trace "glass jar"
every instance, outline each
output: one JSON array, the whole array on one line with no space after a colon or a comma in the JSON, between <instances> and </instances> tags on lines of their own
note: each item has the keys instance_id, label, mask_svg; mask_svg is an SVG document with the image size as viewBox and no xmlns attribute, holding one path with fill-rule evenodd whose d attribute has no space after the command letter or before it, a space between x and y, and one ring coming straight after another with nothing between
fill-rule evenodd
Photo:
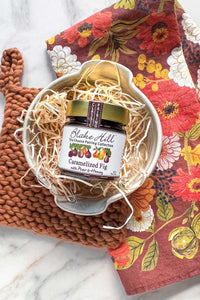
<instances>
[{"instance_id":1,"label":"glass jar","mask_svg":"<svg viewBox=\"0 0 200 300\"><path fill-rule=\"evenodd\" d=\"M125 144L126 138L126 133L123 127L128 123L129 117L129 111L125 108L121 106L97 101L73 100L68 103L66 112L67 116L67 121L64 128L61 149L59 157L59 167L62 173L76 177L87 179L106 180L112 180L119 177Z\"/></svg>"}]
</instances>

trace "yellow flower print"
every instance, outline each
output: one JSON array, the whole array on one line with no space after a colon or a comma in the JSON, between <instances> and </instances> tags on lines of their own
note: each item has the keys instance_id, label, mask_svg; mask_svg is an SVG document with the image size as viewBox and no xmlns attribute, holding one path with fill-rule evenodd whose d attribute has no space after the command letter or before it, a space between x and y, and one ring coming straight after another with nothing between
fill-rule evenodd
<instances>
[{"instance_id":1,"label":"yellow flower print","mask_svg":"<svg viewBox=\"0 0 200 300\"><path fill-rule=\"evenodd\" d=\"M141 81L138 86L140 86L138 87L142 89L145 88L146 84L144 81Z\"/></svg>"},{"instance_id":2,"label":"yellow flower print","mask_svg":"<svg viewBox=\"0 0 200 300\"><path fill-rule=\"evenodd\" d=\"M181 156L184 156L184 158L187 162L188 156L189 156L191 164L195 166L198 166L196 165L200 164L200 144L199 144L193 149L192 150L191 146L188 146L187 150L186 151L184 147L181 152ZM200 178L199 181L200 183Z\"/></svg>"},{"instance_id":3,"label":"yellow flower print","mask_svg":"<svg viewBox=\"0 0 200 300\"><path fill-rule=\"evenodd\" d=\"M101 60L100 55L96 54L98 55L95 55L90 59L95 60L100 60L100 58Z\"/></svg>"},{"instance_id":4,"label":"yellow flower print","mask_svg":"<svg viewBox=\"0 0 200 300\"><path fill-rule=\"evenodd\" d=\"M160 63L155 63L157 62L153 59L150 59L148 60L145 54L140 54L138 57L138 68L140 71L144 71L146 68L146 70L149 74L153 74L154 72L154 77L152 76L143 76L142 80L141 77L141 73L137 74L140 76L137 78L137 75L134 79L134 83L139 87L142 89L146 87L147 85L151 85L152 91L156 92L159 88L159 82L161 82L164 80L169 80L168 73L169 75L169 70L165 69L162 69L162 64Z\"/></svg>"},{"instance_id":5,"label":"yellow flower print","mask_svg":"<svg viewBox=\"0 0 200 300\"><path fill-rule=\"evenodd\" d=\"M114 5L114 9L122 8L127 9L134 9L135 5L135 0L121 0Z\"/></svg>"},{"instance_id":6,"label":"yellow flower print","mask_svg":"<svg viewBox=\"0 0 200 300\"><path fill-rule=\"evenodd\" d=\"M157 91L159 88L158 84L155 79L150 79L142 74L143 73L138 73L133 79L134 84L141 89L145 88L148 84L151 84L151 87L153 91Z\"/></svg>"},{"instance_id":7,"label":"yellow flower print","mask_svg":"<svg viewBox=\"0 0 200 300\"><path fill-rule=\"evenodd\" d=\"M143 74L139 73L140 74L137 74L136 78L138 82L141 82L144 78Z\"/></svg>"},{"instance_id":8,"label":"yellow flower print","mask_svg":"<svg viewBox=\"0 0 200 300\"><path fill-rule=\"evenodd\" d=\"M161 72L161 77L164 79L169 79L168 74L169 74L169 70L165 69L164 68Z\"/></svg>"},{"instance_id":9,"label":"yellow flower print","mask_svg":"<svg viewBox=\"0 0 200 300\"><path fill-rule=\"evenodd\" d=\"M55 37L52 37L47 40L46 41L47 44L53 44L55 41Z\"/></svg>"},{"instance_id":10,"label":"yellow flower print","mask_svg":"<svg viewBox=\"0 0 200 300\"><path fill-rule=\"evenodd\" d=\"M149 60L148 64L147 62L147 67L146 68L148 73L152 73L155 72L155 65L156 65L154 60Z\"/></svg>"},{"instance_id":11,"label":"yellow flower print","mask_svg":"<svg viewBox=\"0 0 200 300\"><path fill-rule=\"evenodd\" d=\"M162 76L161 75L162 65L159 63L158 62L155 66L155 77L157 78L161 78Z\"/></svg>"},{"instance_id":12,"label":"yellow flower print","mask_svg":"<svg viewBox=\"0 0 200 300\"><path fill-rule=\"evenodd\" d=\"M158 91L159 87L157 83L156 83L152 85L152 90L154 91Z\"/></svg>"},{"instance_id":13,"label":"yellow flower print","mask_svg":"<svg viewBox=\"0 0 200 300\"><path fill-rule=\"evenodd\" d=\"M156 71L161 71L162 69L162 65L160 63L156 63L155 68Z\"/></svg>"},{"instance_id":14,"label":"yellow flower print","mask_svg":"<svg viewBox=\"0 0 200 300\"><path fill-rule=\"evenodd\" d=\"M155 72L155 78L157 79L162 78L166 80L168 80L169 79L168 74L169 74L169 70L165 69L162 69L162 65L160 63L156 63L155 60L151 59L148 62L145 54L140 54L138 57L138 68L141 72L142 71L146 68L147 72L151 74Z\"/></svg>"},{"instance_id":15,"label":"yellow flower print","mask_svg":"<svg viewBox=\"0 0 200 300\"><path fill-rule=\"evenodd\" d=\"M155 78L161 78L162 76L161 77L161 72L158 70L156 70L155 73Z\"/></svg>"},{"instance_id":16,"label":"yellow flower print","mask_svg":"<svg viewBox=\"0 0 200 300\"><path fill-rule=\"evenodd\" d=\"M140 54L142 55L139 55L138 60L138 62L142 64L146 62L146 56L144 54Z\"/></svg>"},{"instance_id":17,"label":"yellow flower print","mask_svg":"<svg viewBox=\"0 0 200 300\"><path fill-rule=\"evenodd\" d=\"M142 71L145 69L145 64L143 63L139 63L138 65L138 69Z\"/></svg>"},{"instance_id":18,"label":"yellow flower print","mask_svg":"<svg viewBox=\"0 0 200 300\"><path fill-rule=\"evenodd\" d=\"M144 80L144 78L143 74L139 73L136 75L137 76L133 78L133 81L135 85L142 89L145 88L146 84Z\"/></svg>"},{"instance_id":19,"label":"yellow flower print","mask_svg":"<svg viewBox=\"0 0 200 300\"><path fill-rule=\"evenodd\" d=\"M138 69L142 71L143 69L144 71L146 64L145 66L146 60L146 56L144 54L140 54L142 55L139 55L138 60Z\"/></svg>"}]
</instances>

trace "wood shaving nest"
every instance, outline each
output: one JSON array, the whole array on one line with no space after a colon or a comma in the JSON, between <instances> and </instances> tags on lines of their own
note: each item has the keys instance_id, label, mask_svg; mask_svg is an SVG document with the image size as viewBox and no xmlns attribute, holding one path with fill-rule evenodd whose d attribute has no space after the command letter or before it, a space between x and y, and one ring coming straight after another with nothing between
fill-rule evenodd
<instances>
[{"instance_id":1,"label":"wood shaving nest","mask_svg":"<svg viewBox=\"0 0 200 300\"><path fill-rule=\"evenodd\" d=\"M133 187L138 181L143 183L146 177L145 169L145 165L148 159L148 152L146 140L151 122L151 117L145 107L145 104L141 103L128 94L124 93L120 85L119 77L117 82L100 79L93 82L89 82L89 74L85 79L81 78L74 87L67 87L58 92L51 90L46 90L45 96L42 96L36 104L29 120L29 125L27 129L29 139L28 146L31 156L34 161L34 169L39 183L49 189L52 194L66 197L70 201L76 201L76 197L83 197L100 199L106 196L110 196L121 190L123 194L128 194L133 191ZM84 100L95 100L120 105L129 109L129 122L125 129L127 134L125 147L120 176L116 181L100 181L96 183L64 175L60 171L58 167L58 158L61 147L62 136L65 123L66 123L66 110L68 102L75 99ZM24 111L19 121L23 122ZM26 173L21 180L22 185Z\"/></svg>"}]
</instances>

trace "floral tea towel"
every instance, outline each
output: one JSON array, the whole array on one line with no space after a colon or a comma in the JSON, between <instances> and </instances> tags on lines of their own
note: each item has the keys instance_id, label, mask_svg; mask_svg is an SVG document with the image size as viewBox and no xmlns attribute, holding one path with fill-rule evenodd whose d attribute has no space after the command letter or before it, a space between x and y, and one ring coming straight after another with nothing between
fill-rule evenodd
<instances>
[{"instance_id":1,"label":"floral tea towel","mask_svg":"<svg viewBox=\"0 0 200 300\"><path fill-rule=\"evenodd\" d=\"M163 144L161 154L156 167L149 179L135 192L129 197L134 209L134 215L127 227L127 239L118 249L109 251L127 294L139 293L158 288L196 275L200 273L200 251L199 247L200 231L200 106L199 101L200 79L200 31L191 18L181 7L177 1L169 0L121 0L110 7L101 11L53 37L47 40L47 47L53 67L58 77L78 70L83 62L93 59L106 59L116 61L131 69L134 75L134 83L150 100L156 109L161 121L163 132Z\"/></svg>"}]
</instances>

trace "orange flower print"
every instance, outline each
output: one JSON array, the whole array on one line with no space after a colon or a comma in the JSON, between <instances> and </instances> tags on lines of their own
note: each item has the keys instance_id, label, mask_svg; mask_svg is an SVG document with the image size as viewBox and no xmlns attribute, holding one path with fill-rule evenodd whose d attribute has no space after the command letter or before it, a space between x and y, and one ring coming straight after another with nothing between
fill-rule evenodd
<instances>
[{"instance_id":1,"label":"orange flower print","mask_svg":"<svg viewBox=\"0 0 200 300\"><path fill-rule=\"evenodd\" d=\"M175 176L171 179L175 182L172 184L171 191L175 191L175 195L178 197L182 197L183 201L192 201L192 200L196 201L200 201L200 166L194 167L196 166L191 166L190 169L190 174L186 173L181 169L178 169L177 172L179 176Z\"/></svg>"},{"instance_id":2,"label":"orange flower print","mask_svg":"<svg viewBox=\"0 0 200 300\"><path fill-rule=\"evenodd\" d=\"M156 109L160 118L161 123L164 136L172 136L174 133L179 132L184 133L190 129L195 123L198 117L198 113L200 109L200 105L198 101L198 96L195 89L192 89L188 87L179 87L177 83L172 80L165 81L159 82L159 90L153 93L151 87L147 86L143 89L144 94L148 97Z\"/></svg>"},{"instance_id":3,"label":"orange flower print","mask_svg":"<svg viewBox=\"0 0 200 300\"><path fill-rule=\"evenodd\" d=\"M177 23L174 15L167 15L164 13L160 13L158 16L154 11L148 18L146 22L148 24L145 26L140 24L137 28L139 32L136 37L140 40L143 40L139 47L143 50L146 49L148 53L152 53L156 56L160 54L164 55L175 47L180 41Z\"/></svg>"},{"instance_id":4,"label":"orange flower print","mask_svg":"<svg viewBox=\"0 0 200 300\"><path fill-rule=\"evenodd\" d=\"M75 25L61 33L62 38L67 40L69 44L71 44L76 40L78 40L78 45L82 48L86 46L88 42L88 37L92 35L97 39L106 36L106 32L110 29L112 21L112 14L111 12L107 12L103 13L102 12L98 12L85 20Z\"/></svg>"},{"instance_id":5,"label":"orange flower print","mask_svg":"<svg viewBox=\"0 0 200 300\"><path fill-rule=\"evenodd\" d=\"M129 198L129 200L132 205L134 209L134 214L133 214L135 218L138 222L142 220L142 213L140 212L147 212L150 208L149 202L151 202L156 191L153 189L152 188L153 184L153 180L150 178L148 178L141 187L131 194L131 198Z\"/></svg>"},{"instance_id":6,"label":"orange flower print","mask_svg":"<svg viewBox=\"0 0 200 300\"><path fill-rule=\"evenodd\" d=\"M114 263L116 269L118 269L118 267L125 267L130 260L130 256L129 258L130 252L130 248L128 243L126 242L125 242L118 248L114 250L110 249L108 249L110 255Z\"/></svg>"}]
</instances>

